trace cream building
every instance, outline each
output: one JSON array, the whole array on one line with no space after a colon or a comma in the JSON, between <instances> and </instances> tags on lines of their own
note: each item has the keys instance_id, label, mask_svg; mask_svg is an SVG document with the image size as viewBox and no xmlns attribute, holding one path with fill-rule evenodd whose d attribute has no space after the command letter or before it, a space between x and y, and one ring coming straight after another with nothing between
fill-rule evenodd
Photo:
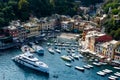
<instances>
[{"instance_id":1,"label":"cream building","mask_svg":"<svg viewBox=\"0 0 120 80\"><path fill-rule=\"evenodd\" d=\"M39 26L37 24L29 22L30 23L27 23L23 25L27 31L27 38L38 36L40 35L39 28Z\"/></svg>"}]
</instances>

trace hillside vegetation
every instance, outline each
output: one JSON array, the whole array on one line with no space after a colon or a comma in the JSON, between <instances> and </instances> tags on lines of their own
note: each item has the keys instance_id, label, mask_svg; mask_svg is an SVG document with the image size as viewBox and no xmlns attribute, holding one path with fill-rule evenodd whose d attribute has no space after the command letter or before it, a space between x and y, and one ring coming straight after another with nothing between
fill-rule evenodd
<instances>
[{"instance_id":1,"label":"hillside vegetation","mask_svg":"<svg viewBox=\"0 0 120 80\"><path fill-rule=\"evenodd\" d=\"M86 5L84 6L94 5L94 4L99 2L103 0L81 0L81 3L76 3L75 0L0 0L0 27L2 27L8 25L11 20L21 19L19 20L24 21L25 21L29 19L29 17L33 15L33 16L37 16L38 18L51 15L52 14L56 14L54 13L68 15L72 16L76 14L77 13L77 9L79 5Z\"/></svg>"},{"instance_id":2,"label":"hillside vegetation","mask_svg":"<svg viewBox=\"0 0 120 80\"><path fill-rule=\"evenodd\" d=\"M108 13L108 17L104 24L105 28L106 28L106 32L111 35L117 40L120 40L120 0L109 0L103 7L103 8L106 14L107 13Z\"/></svg>"}]
</instances>

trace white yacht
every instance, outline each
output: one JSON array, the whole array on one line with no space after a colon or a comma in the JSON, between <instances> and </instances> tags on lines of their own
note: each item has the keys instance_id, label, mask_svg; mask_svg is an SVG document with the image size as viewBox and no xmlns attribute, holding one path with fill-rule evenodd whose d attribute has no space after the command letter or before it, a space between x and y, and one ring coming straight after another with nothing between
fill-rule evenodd
<instances>
[{"instance_id":1,"label":"white yacht","mask_svg":"<svg viewBox=\"0 0 120 80\"><path fill-rule=\"evenodd\" d=\"M39 55L44 55L44 50L41 46L37 45L32 45L32 48L36 51L34 52L41 54Z\"/></svg>"},{"instance_id":2,"label":"white yacht","mask_svg":"<svg viewBox=\"0 0 120 80\"><path fill-rule=\"evenodd\" d=\"M48 48L48 51L53 54L56 52L51 48Z\"/></svg>"},{"instance_id":3,"label":"white yacht","mask_svg":"<svg viewBox=\"0 0 120 80\"><path fill-rule=\"evenodd\" d=\"M28 67L42 72L49 74L49 69L48 65L40 61L30 53L29 52L25 52L27 53L21 54L12 58L13 60L14 61Z\"/></svg>"}]
</instances>

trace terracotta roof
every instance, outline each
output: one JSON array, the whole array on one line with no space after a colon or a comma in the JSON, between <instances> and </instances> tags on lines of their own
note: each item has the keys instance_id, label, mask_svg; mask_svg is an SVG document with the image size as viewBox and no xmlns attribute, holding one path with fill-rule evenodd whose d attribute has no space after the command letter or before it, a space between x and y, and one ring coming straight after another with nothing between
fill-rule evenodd
<instances>
[{"instance_id":1,"label":"terracotta roof","mask_svg":"<svg viewBox=\"0 0 120 80\"><path fill-rule=\"evenodd\" d=\"M108 35L104 35L102 36L101 36L97 38L96 37L96 42L107 42L112 40L112 37Z\"/></svg>"}]
</instances>

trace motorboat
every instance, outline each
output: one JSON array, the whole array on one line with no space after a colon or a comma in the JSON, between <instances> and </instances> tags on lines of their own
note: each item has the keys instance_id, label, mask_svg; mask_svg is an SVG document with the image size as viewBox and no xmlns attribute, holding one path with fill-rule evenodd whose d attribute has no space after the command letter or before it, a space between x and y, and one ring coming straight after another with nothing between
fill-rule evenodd
<instances>
[{"instance_id":1,"label":"motorboat","mask_svg":"<svg viewBox=\"0 0 120 80\"><path fill-rule=\"evenodd\" d=\"M75 54L72 54L72 55L75 59L79 59L79 56Z\"/></svg>"},{"instance_id":2,"label":"motorboat","mask_svg":"<svg viewBox=\"0 0 120 80\"><path fill-rule=\"evenodd\" d=\"M50 43L47 43L48 46L50 46Z\"/></svg>"},{"instance_id":3,"label":"motorboat","mask_svg":"<svg viewBox=\"0 0 120 80\"><path fill-rule=\"evenodd\" d=\"M101 66L101 64L96 62L93 62L93 64L97 66Z\"/></svg>"},{"instance_id":4,"label":"motorboat","mask_svg":"<svg viewBox=\"0 0 120 80\"><path fill-rule=\"evenodd\" d=\"M28 67L32 69L40 71L45 73L49 73L49 69L48 65L43 62L39 60L35 57L33 56L34 55L29 52L26 52L26 53L18 55L12 58L12 60L20 64Z\"/></svg>"},{"instance_id":5,"label":"motorboat","mask_svg":"<svg viewBox=\"0 0 120 80\"><path fill-rule=\"evenodd\" d=\"M114 71L107 69L103 69L105 70L101 70L104 72L108 74L108 73L112 73Z\"/></svg>"},{"instance_id":6,"label":"motorboat","mask_svg":"<svg viewBox=\"0 0 120 80\"><path fill-rule=\"evenodd\" d=\"M76 69L80 71L84 71L85 69L83 67L75 66L75 70Z\"/></svg>"},{"instance_id":7,"label":"motorboat","mask_svg":"<svg viewBox=\"0 0 120 80\"><path fill-rule=\"evenodd\" d=\"M77 48L74 48L76 47L72 48L74 50Z\"/></svg>"},{"instance_id":8,"label":"motorboat","mask_svg":"<svg viewBox=\"0 0 120 80\"><path fill-rule=\"evenodd\" d=\"M83 56L81 54L77 55L81 58L83 58Z\"/></svg>"},{"instance_id":9,"label":"motorboat","mask_svg":"<svg viewBox=\"0 0 120 80\"><path fill-rule=\"evenodd\" d=\"M91 68L93 68L93 66L89 64L86 65L89 66Z\"/></svg>"},{"instance_id":10,"label":"motorboat","mask_svg":"<svg viewBox=\"0 0 120 80\"><path fill-rule=\"evenodd\" d=\"M68 55L69 58L73 61L74 61L74 58L72 56Z\"/></svg>"},{"instance_id":11,"label":"motorboat","mask_svg":"<svg viewBox=\"0 0 120 80\"><path fill-rule=\"evenodd\" d=\"M35 43L38 44L39 43L36 39Z\"/></svg>"},{"instance_id":12,"label":"motorboat","mask_svg":"<svg viewBox=\"0 0 120 80\"><path fill-rule=\"evenodd\" d=\"M67 51L69 54L71 52L68 48Z\"/></svg>"},{"instance_id":13,"label":"motorboat","mask_svg":"<svg viewBox=\"0 0 120 80\"><path fill-rule=\"evenodd\" d=\"M99 60L98 59L94 59L94 61L98 62Z\"/></svg>"},{"instance_id":14,"label":"motorboat","mask_svg":"<svg viewBox=\"0 0 120 80\"><path fill-rule=\"evenodd\" d=\"M71 50L72 53L75 53L75 50Z\"/></svg>"},{"instance_id":15,"label":"motorboat","mask_svg":"<svg viewBox=\"0 0 120 80\"><path fill-rule=\"evenodd\" d=\"M48 48L48 51L53 54L56 52L51 48Z\"/></svg>"},{"instance_id":16,"label":"motorboat","mask_svg":"<svg viewBox=\"0 0 120 80\"><path fill-rule=\"evenodd\" d=\"M114 80L118 79L118 77L113 75L112 75L108 77L110 80Z\"/></svg>"},{"instance_id":17,"label":"motorboat","mask_svg":"<svg viewBox=\"0 0 120 80\"><path fill-rule=\"evenodd\" d=\"M115 69L120 70L120 67L112 67Z\"/></svg>"},{"instance_id":18,"label":"motorboat","mask_svg":"<svg viewBox=\"0 0 120 80\"><path fill-rule=\"evenodd\" d=\"M86 65L83 65L84 68L89 69L90 69L90 67Z\"/></svg>"},{"instance_id":19,"label":"motorboat","mask_svg":"<svg viewBox=\"0 0 120 80\"><path fill-rule=\"evenodd\" d=\"M39 55L44 55L44 50L41 46L37 45L32 45L32 48L36 51L34 52L41 54Z\"/></svg>"},{"instance_id":20,"label":"motorboat","mask_svg":"<svg viewBox=\"0 0 120 80\"><path fill-rule=\"evenodd\" d=\"M71 61L72 59L68 56L64 55L60 57L62 58L62 59L67 61Z\"/></svg>"},{"instance_id":21,"label":"motorboat","mask_svg":"<svg viewBox=\"0 0 120 80\"><path fill-rule=\"evenodd\" d=\"M35 52L30 46L26 45L25 45L21 47L22 52L24 53L29 51L30 52Z\"/></svg>"},{"instance_id":22,"label":"motorboat","mask_svg":"<svg viewBox=\"0 0 120 80\"><path fill-rule=\"evenodd\" d=\"M115 74L114 72L114 75L120 77L120 72L116 72Z\"/></svg>"},{"instance_id":23,"label":"motorboat","mask_svg":"<svg viewBox=\"0 0 120 80\"><path fill-rule=\"evenodd\" d=\"M56 49L55 48L56 52L61 53L61 50L60 49Z\"/></svg>"},{"instance_id":24,"label":"motorboat","mask_svg":"<svg viewBox=\"0 0 120 80\"><path fill-rule=\"evenodd\" d=\"M107 63L105 62L98 62L102 65L107 65Z\"/></svg>"},{"instance_id":25,"label":"motorboat","mask_svg":"<svg viewBox=\"0 0 120 80\"><path fill-rule=\"evenodd\" d=\"M66 44L71 44L71 42L66 42Z\"/></svg>"},{"instance_id":26,"label":"motorboat","mask_svg":"<svg viewBox=\"0 0 120 80\"><path fill-rule=\"evenodd\" d=\"M102 71L100 71L96 73L101 76L105 76L107 74Z\"/></svg>"},{"instance_id":27,"label":"motorboat","mask_svg":"<svg viewBox=\"0 0 120 80\"><path fill-rule=\"evenodd\" d=\"M72 67L72 65L68 63L65 63L66 66L71 67Z\"/></svg>"}]
</instances>

